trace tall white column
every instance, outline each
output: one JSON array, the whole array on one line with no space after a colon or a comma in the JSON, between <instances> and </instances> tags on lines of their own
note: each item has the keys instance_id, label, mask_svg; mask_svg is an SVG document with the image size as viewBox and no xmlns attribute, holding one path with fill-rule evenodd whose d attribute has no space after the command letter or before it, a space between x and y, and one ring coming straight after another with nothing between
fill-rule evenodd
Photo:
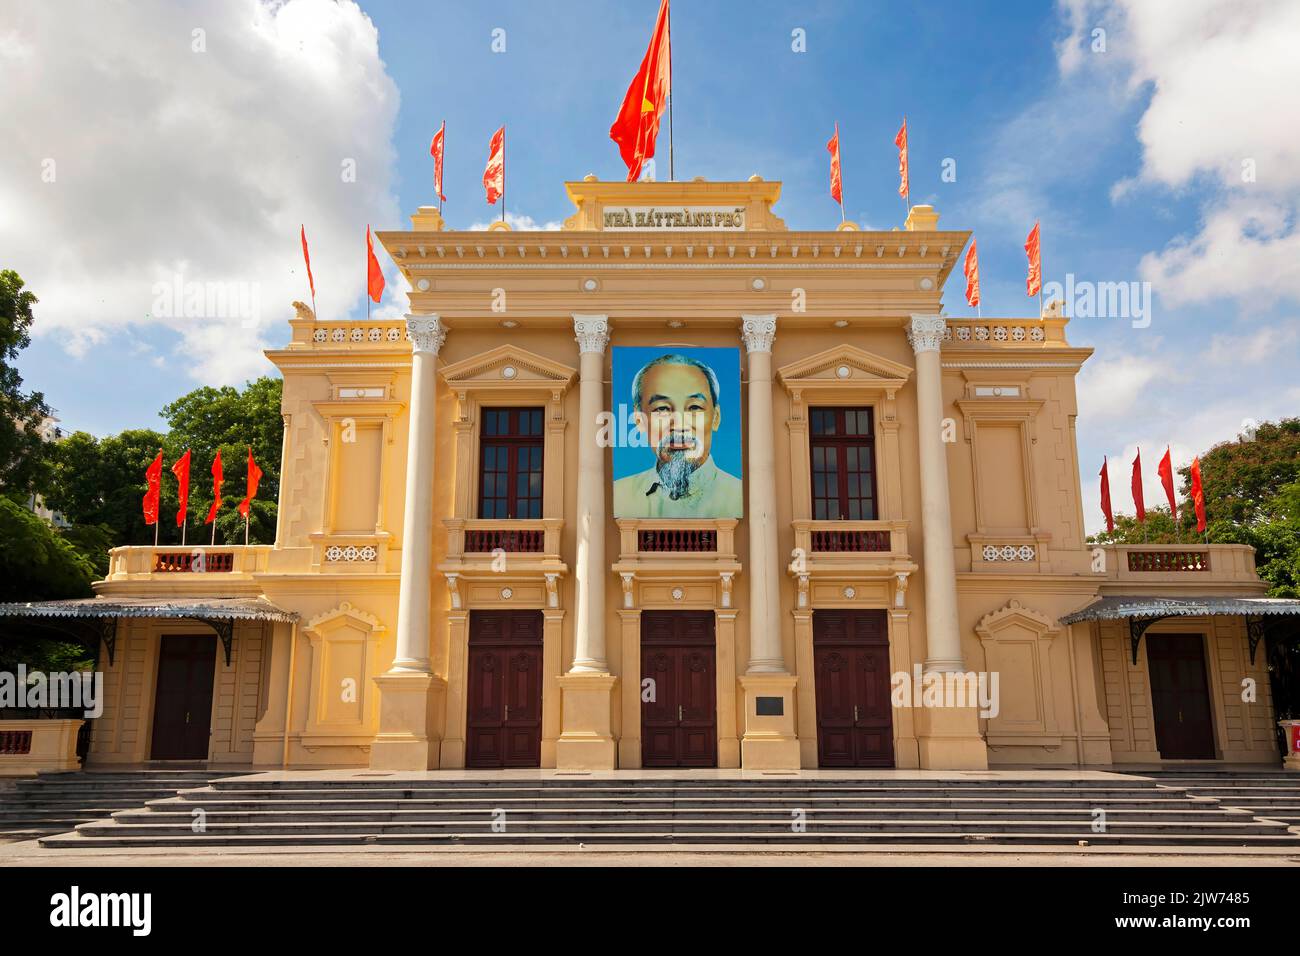
<instances>
[{"instance_id":1,"label":"tall white column","mask_svg":"<svg viewBox=\"0 0 1300 956\"><path fill-rule=\"evenodd\" d=\"M927 652L926 671L955 672L964 670L957 610L955 567L946 452L942 436L944 413L941 377L940 348L946 326L944 318L934 315L914 315L911 319L908 336L916 357L917 420L921 489Z\"/></svg>"},{"instance_id":2,"label":"tall white column","mask_svg":"<svg viewBox=\"0 0 1300 956\"><path fill-rule=\"evenodd\" d=\"M748 532L749 536L750 654L747 673L787 673L782 651L779 600L782 577L777 529L776 482L773 441L774 433L772 391L772 348L776 330L776 315L744 315L742 319L742 336L747 352L748 382L748 425L749 451L747 464L749 492Z\"/></svg>"},{"instance_id":3,"label":"tall white column","mask_svg":"<svg viewBox=\"0 0 1300 956\"><path fill-rule=\"evenodd\" d=\"M606 499L605 450L598 442L599 418L604 409L603 384L604 356L609 337L607 316L573 314L574 329L580 352L579 441L577 485L575 651L571 673L608 673L605 634L605 581L608 570L605 559Z\"/></svg>"},{"instance_id":4,"label":"tall white column","mask_svg":"<svg viewBox=\"0 0 1300 956\"><path fill-rule=\"evenodd\" d=\"M436 368L437 356L447 334L437 315L407 316L407 326L412 342L412 372L407 465L395 658L390 673L431 673L430 646L430 600L432 573Z\"/></svg>"}]
</instances>

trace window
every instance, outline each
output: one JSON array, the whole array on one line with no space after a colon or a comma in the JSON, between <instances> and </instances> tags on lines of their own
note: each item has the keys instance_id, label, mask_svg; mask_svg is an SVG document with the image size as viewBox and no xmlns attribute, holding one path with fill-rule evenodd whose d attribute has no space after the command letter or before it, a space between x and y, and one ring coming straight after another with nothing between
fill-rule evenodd
<instances>
[{"instance_id":1,"label":"window","mask_svg":"<svg viewBox=\"0 0 1300 956\"><path fill-rule=\"evenodd\" d=\"M813 520L874 520L877 516L875 485L874 435L871 408L814 407L809 410L813 511Z\"/></svg>"},{"instance_id":2,"label":"window","mask_svg":"<svg viewBox=\"0 0 1300 956\"><path fill-rule=\"evenodd\" d=\"M479 513L479 518L516 519L540 518L542 514L543 456L543 410L539 408L487 408L482 409Z\"/></svg>"}]
</instances>

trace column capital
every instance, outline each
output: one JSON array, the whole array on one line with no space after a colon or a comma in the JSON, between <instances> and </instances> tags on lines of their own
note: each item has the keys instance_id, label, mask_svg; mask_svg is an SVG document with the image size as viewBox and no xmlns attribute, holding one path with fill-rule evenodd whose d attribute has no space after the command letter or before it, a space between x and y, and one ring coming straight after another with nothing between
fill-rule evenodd
<instances>
[{"instance_id":1,"label":"column capital","mask_svg":"<svg viewBox=\"0 0 1300 956\"><path fill-rule=\"evenodd\" d=\"M742 324L741 335L748 353L761 352L770 353L776 332L776 314L742 314Z\"/></svg>"},{"instance_id":2,"label":"column capital","mask_svg":"<svg viewBox=\"0 0 1300 956\"><path fill-rule=\"evenodd\" d=\"M946 322L943 316L937 315L921 315L913 314L906 332L909 343L917 354L927 351L939 351L947 329Z\"/></svg>"},{"instance_id":3,"label":"column capital","mask_svg":"<svg viewBox=\"0 0 1300 956\"><path fill-rule=\"evenodd\" d=\"M588 314L572 313L576 341L578 342L580 353L603 353L609 341L609 328L607 315L601 314Z\"/></svg>"},{"instance_id":4,"label":"column capital","mask_svg":"<svg viewBox=\"0 0 1300 956\"><path fill-rule=\"evenodd\" d=\"M447 330L442 324L437 314L415 315L409 313L406 317L406 326L414 353L429 353L437 356L445 340Z\"/></svg>"}]
</instances>

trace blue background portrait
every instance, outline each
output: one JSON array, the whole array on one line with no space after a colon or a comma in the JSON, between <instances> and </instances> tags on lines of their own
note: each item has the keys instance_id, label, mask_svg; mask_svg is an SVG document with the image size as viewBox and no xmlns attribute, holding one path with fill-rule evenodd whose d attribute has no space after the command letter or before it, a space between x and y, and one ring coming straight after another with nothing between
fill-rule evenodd
<instances>
[{"instance_id":1,"label":"blue background portrait","mask_svg":"<svg viewBox=\"0 0 1300 956\"><path fill-rule=\"evenodd\" d=\"M740 347L616 347L612 347L612 382L611 409L619 426L624 422L619 406L626 408L627 430L632 428L632 384L636 375L644 365L661 355L680 354L708 365L717 376L720 390L718 404L721 411L721 424L713 435L711 454L717 467L738 478L743 478L741 399L740 390ZM630 447L620 438L613 447L613 480L644 471L654 465L654 455L649 447ZM625 437L629 433L620 429Z\"/></svg>"}]
</instances>

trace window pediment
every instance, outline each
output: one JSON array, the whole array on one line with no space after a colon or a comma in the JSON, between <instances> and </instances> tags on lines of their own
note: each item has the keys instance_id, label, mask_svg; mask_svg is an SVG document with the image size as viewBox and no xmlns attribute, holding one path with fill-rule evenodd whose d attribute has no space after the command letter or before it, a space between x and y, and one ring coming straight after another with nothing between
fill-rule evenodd
<instances>
[{"instance_id":1,"label":"window pediment","mask_svg":"<svg viewBox=\"0 0 1300 956\"><path fill-rule=\"evenodd\" d=\"M787 390L793 392L821 388L841 388L872 389L884 391L889 398L908 381L912 373L912 368L847 344L843 344L785 365L777 371L777 378Z\"/></svg>"},{"instance_id":2,"label":"window pediment","mask_svg":"<svg viewBox=\"0 0 1300 956\"><path fill-rule=\"evenodd\" d=\"M440 371L448 387L462 396L468 392L486 389L504 389L544 390L559 396L567 390L576 376L576 369L513 345L506 344L442 367Z\"/></svg>"}]
</instances>

